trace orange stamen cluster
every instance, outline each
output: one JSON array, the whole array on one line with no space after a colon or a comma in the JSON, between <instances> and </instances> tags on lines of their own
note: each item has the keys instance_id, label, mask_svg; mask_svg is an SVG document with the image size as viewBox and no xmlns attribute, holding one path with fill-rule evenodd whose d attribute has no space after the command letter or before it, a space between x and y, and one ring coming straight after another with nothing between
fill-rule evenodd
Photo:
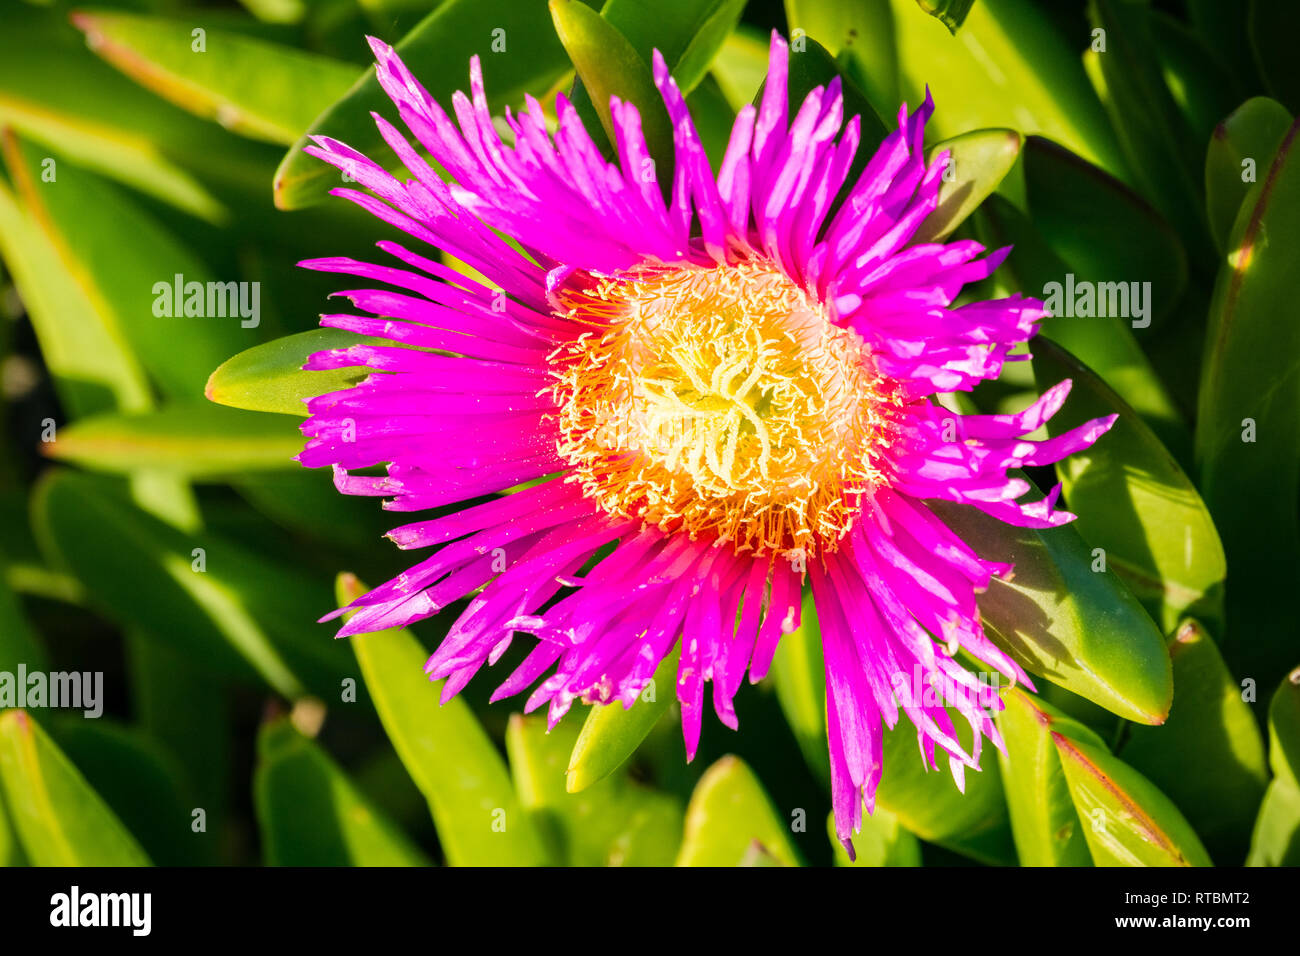
<instances>
[{"instance_id":1,"label":"orange stamen cluster","mask_svg":"<svg viewBox=\"0 0 1300 956\"><path fill-rule=\"evenodd\" d=\"M730 541L737 553L813 553L819 548L833 550L861 509L861 499L881 477L873 462L889 440L896 396L873 370L859 336L830 322L824 309L771 264L753 261L729 266L644 267L618 276L594 277L587 287L562 293L563 315L593 327L551 355L554 394L560 407L559 453L573 466L569 478L609 514L642 519L667 531Z\"/></svg>"}]
</instances>

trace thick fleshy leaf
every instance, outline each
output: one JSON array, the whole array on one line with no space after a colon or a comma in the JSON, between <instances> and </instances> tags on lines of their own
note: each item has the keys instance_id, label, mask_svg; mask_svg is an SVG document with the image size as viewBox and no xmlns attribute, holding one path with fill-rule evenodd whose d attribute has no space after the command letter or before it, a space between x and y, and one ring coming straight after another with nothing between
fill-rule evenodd
<instances>
[{"instance_id":1,"label":"thick fleshy leaf","mask_svg":"<svg viewBox=\"0 0 1300 956\"><path fill-rule=\"evenodd\" d=\"M47 550L78 577L98 607L123 626L136 625L153 639L187 651L195 660L226 674L243 677L257 673L280 694L293 699L311 687L321 694L334 692L346 663L345 649L324 640L314 619L329 606L329 591L298 571L208 531L183 532L131 505L113 480L63 470L44 477L33 495L33 522Z\"/></svg>"},{"instance_id":2,"label":"thick fleshy leaf","mask_svg":"<svg viewBox=\"0 0 1300 956\"><path fill-rule=\"evenodd\" d=\"M202 834L189 831L202 862L217 862L221 854L219 845L230 805L233 738L236 734L229 716L229 703L226 688L213 679L213 673L182 652L132 629L126 635L127 678L133 714L140 732L166 751L182 777L181 792L187 800L187 818L192 826L192 808L200 807L206 811L207 830Z\"/></svg>"},{"instance_id":3,"label":"thick fleshy leaf","mask_svg":"<svg viewBox=\"0 0 1300 956\"><path fill-rule=\"evenodd\" d=\"M792 42L797 41L801 32L817 41L829 51L863 91L878 113L892 116L900 101L898 57L892 8L889 4L875 0L785 0L785 8Z\"/></svg>"},{"instance_id":4,"label":"thick fleshy leaf","mask_svg":"<svg viewBox=\"0 0 1300 956\"><path fill-rule=\"evenodd\" d=\"M687 98L686 102L712 170L717 175L729 144L736 114L713 74L707 74Z\"/></svg>"},{"instance_id":5,"label":"thick fleshy leaf","mask_svg":"<svg viewBox=\"0 0 1300 956\"><path fill-rule=\"evenodd\" d=\"M1269 714L1269 762L1275 776L1267 790L1252 836L1248 866L1300 866L1300 668L1296 668L1283 681L1271 700Z\"/></svg>"},{"instance_id":6,"label":"thick fleshy leaf","mask_svg":"<svg viewBox=\"0 0 1300 956\"><path fill-rule=\"evenodd\" d=\"M1050 729L1068 724L1075 736L1104 745L1090 730L1066 717L1042 700L1018 688L1012 688L1003 694L1004 710L998 714L997 721L1006 743L1006 751L998 754L1019 862L1021 866L1090 866L1092 860Z\"/></svg>"},{"instance_id":7,"label":"thick fleshy leaf","mask_svg":"<svg viewBox=\"0 0 1300 956\"><path fill-rule=\"evenodd\" d=\"M24 864L25 860L16 834L13 830L4 806L3 789L0 786L0 867L20 866Z\"/></svg>"},{"instance_id":8,"label":"thick fleshy leaf","mask_svg":"<svg viewBox=\"0 0 1300 956\"><path fill-rule=\"evenodd\" d=\"M1055 253L1072 268L1077 294L1052 312L1076 324L1100 324L1104 311L1138 333L1159 325L1175 307L1188 281L1188 265L1181 238L1161 215L1140 196L1111 175L1048 140L1030 136L1024 147L1024 168L1027 210ZM1082 313L1082 282L1150 282L1140 310L1133 296L1111 296L1106 286L1098 290L1107 300L1096 302L1093 317ZM1065 283L1065 275L1057 275L1055 281Z\"/></svg>"},{"instance_id":9,"label":"thick fleshy leaf","mask_svg":"<svg viewBox=\"0 0 1300 956\"><path fill-rule=\"evenodd\" d=\"M1056 252L1037 224L1038 209L1043 209L1043 220L1066 221L1052 214L1039 197L1034 220L1001 195L993 194L976 212L980 240L990 247L1013 246L1013 250L999 279L1031 296L1042 298L1054 313L1043 320L1040 333L1068 349L1126 399L1181 462L1190 462L1191 439L1182 415L1135 337L1132 321L1113 314L1097 315L1095 307L1097 285L1090 285L1091 295L1084 294L1074 279L1083 275L1079 266L1069 263ZM1076 307L1092 299L1091 316L1081 318ZM1116 281L1099 271L1088 282ZM1110 243L1112 239L1105 232L1097 233L1097 243ZM1032 139L1026 144L1025 157L1031 152Z\"/></svg>"},{"instance_id":10,"label":"thick fleshy leaf","mask_svg":"<svg viewBox=\"0 0 1300 956\"><path fill-rule=\"evenodd\" d=\"M1251 866L1300 866L1300 788L1274 781L1269 787L1262 802L1252 835L1251 847L1247 862Z\"/></svg>"},{"instance_id":11,"label":"thick fleshy leaf","mask_svg":"<svg viewBox=\"0 0 1300 956\"><path fill-rule=\"evenodd\" d=\"M675 649L660 664L651 681L633 706L626 710L620 702L591 705L572 748L566 771L566 786L569 793L577 793L608 776L628 760L657 723L671 707L675 699L674 692L679 651Z\"/></svg>"},{"instance_id":12,"label":"thick fleshy leaf","mask_svg":"<svg viewBox=\"0 0 1300 956\"><path fill-rule=\"evenodd\" d=\"M1223 63L1218 42L1211 48L1183 21L1156 9L1152 14L1152 27L1161 69L1169 92L1191 131L1195 142L1206 142L1215 127L1242 99L1244 85Z\"/></svg>"},{"instance_id":13,"label":"thick fleshy leaf","mask_svg":"<svg viewBox=\"0 0 1300 956\"><path fill-rule=\"evenodd\" d=\"M307 409L303 403L309 398L356 385L370 373L364 368L345 368L322 371L304 371L302 367L313 353L381 341L338 329L317 329L280 338L252 347L226 360L211 373L203 393L208 399L219 404L241 409L306 417Z\"/></svg>"},{"instance_id":14,"label":"thick fleshy leaf","mask_svg":"<svg viewBox=\"0 0 1300 956\"><path fill-rule=\"evenodd\" d=\"M1252 0L1248 19L1249 39L1255 63L1271 94L1292 111L1300 111L1300 79L1296 74L1294 59L1294 38L1300 30L1300 10L1294 4L1278 3L1262 3L1257 0Z\"/></svg>"},{"instance_id":15,"label":"thick fleshy leaf","mask_svg":"<svg viewBox=\"0 0 1300 956\"><path fill-rule=\"evenodd\" d=\"M146 866L151 863L137 841L41 727L23 710L0 712L0 778L9 815L28 859L37 866Z\"/></svg>"},{"instance_id":16,"label":"thick fleshy leaf","mask_svg":"<svg viewBox=\"0 0 1300 956\"><path fill-rule=\"evenodd\" d=\"M961 27L976 0L918 0L919 5L927 12L942 22L955 36Z\"/></svg>"},{"instance_id":17,"label":"thick fleshy leaf","mask_svg":"<svg viewBox=\"0 0 1300 956\"><path fill-rule=\"evenodd\" d=\"M685 833L677 861L677 866L701 866L732 867L770 858L769 865L799 866L802 862L789 836L789 823L774 806L758 779L747 765L738 757L726 756L714 763L705 773L695 788L686 812Z\"/></svg>"},{"instance_id":18,"label":"thick fleshy leaf","mask_svg":"<svg viewBox=\"0 0 1300 956\"><path fill-rule=\"evenodd\" d=\"M72 23L85 33L88 46L98 55L143 86L188 111L216 122L236 133L279 144L292 144L322 111L345 93L358 77L357 67L322 56L231 32L204 28L201 37L193 36L190 22L93 9L73 12Z\"/></svg>"},{"instance_id":19,"label":"thick fleshy leaf","mask_svg":"<svg viewBox=\"0 0 1300 956\"><path fill-rule=\"evenodd\" d=\"M25 664L30 671L46 671L48 657L42 642L28 622L18 596L7 578L8 564L4 556L0 554L0 672L15 673L18 664Z\"/></svg>"},{"instance_id":20,"label":"thick fleshy leaf","mask_svg":"<svg viewBox=\"0 0 1300 956\"><path fill-rule=\"evenodd\" d=\"M1248 35L1248 23L1252 3L1224 3L1219 0L1186 0L1187 18L1196 34L1204 44L1215 52L1223 63L1228 65L1232 74L1248 85L1257 85L1256 69Z\"/></svg>"},{"instance_id":21,"label":"thick fleshy leaf","mask_svg":"<svg viewBox=\"0 0 1300 956\"><path fill-rule=\"evenodd\" d=\"M468 88L468 66L471 56L480 55L490 107L498 111L505 105L521 101L525 92L541 96L570 66L555 33L546 4L540 0L446 0L417 25L394 47L433 98L449 110L454 92ZM392 117L395 112L371 68L312 124L308 134L330 136L390 166L398 162L374 126L371 110ZM291 147L275 174L274 191L277 208L294 209L320 202L339 181L337 171L301 151L309 142L304 136Z\"/></svg>"},{"instance_id":22,"label":"thick fleshy leaf","mask_svg":"<svg viewBox=\"0 0 1300 956\"><path fill-rule=\"evenodd\" d=\"M1205 180L1207 212L1211 234L1220 253L1227 252L1232 228L1242 204L1253 183L1266 172L1273 156L1293 121L1292 115L1278 101L1265 97L1253 97L1242 104L1215 127L1206 155Z\"/></svg>"},{"instance_id":23,"label":"thick fleshy leaf","mask_svg":"<svg viewBox=\"0 0 1300 956\"><path fill-rule=\"evenodd\" d=\"M1028 670L1128 719L1147 724L1159 724L1167 717L1173 693L1170 660L1161 631L1113 571L1097 569L1096 558L1078 533L1068 525L1044 530L1013 527L971 508L936 501L930 507L986 560L1014 564L1012 580L995 578L978 600L983 621L992 638Z\"/></svg>"},{"instance_id":24,"label":"thick fleshy leaf","mask_svg":"<svg viewBox=\"0 0 1300 956\"><path fill-rule=\"evenodd\" d=\"M1293 124L1266 171L1243 203L1232 232L1227 260L1220 270L1211 305L1200 384L1196 438L1201 490L1222 538L1231 573L1226 612L1230 627L1219 646L1235 674L1269 684L1294 661L1295 620L1285 599L1300 578L1300 511L1295 498L1300 476L1300 326L1293 318L1296 265L1293 251L1300 242L1300 160L1295 146L1300 124Z\"/></svg>"},{"instance_id":25,"label":"thick fleshy leaf","mask_svg":"<svg viewBox=\"0 0 1300 956\"><path fill-rule=\"evenodd\" d=\"M63 407L73 416L115 408L142 409L151 404L145 376L119 332L105 327L83 289L68 281L65 262L50 237L5 185L0 181L0 252L24 303Z\"/></svg>"},{"instance_id":26,"label":"thick fleshy leaf","mask_svg":"<svg viewBox=\"0 0 1300 956\"><path fill-rule=\"evenodd\" d=\"M1091 547L1104 549L1105 564L1119 575L1168 633L1185 614L1198 614L1216 628L1222 619L1222 592L1226 569L1222 545L1210 515L1191 480L1133 409L1099 377L1061 347L1041 337L1033 342L1034 374L1043 390L1069 378L1073 384L1065 405L1048 423L1049 434L1057 435L1097 417L1118 415L1115 424L1100 442L1057 463L1056 470L1071 510L1079 516L1074 526Z\"/></svg>"},{"instance_id":27,"label":"thick fleshy leaf","mask_svg":"<svg viewBox=\"0 0 1300 956\"><path fill-rule=\"evenodd\" d=\"M58 716L47 725L54 741L142 847L151 860L159 866L199 865L212 863L207 835L193 830L192 808L199 805L208 811L207 823L213 824L213 815L206 803L186 802L179 770L171 756L139 730L105 719L85 719L77 712Z\"/></svg>"},{"instance_id":28,"label":"thick fleshy leaf","mask_svg":"<svg viewBox=\"0 0 1300 956\"><path fill-rule=\"evenodd\" d=\"M660 183L666 182L668 173L673 167L673 136L671 123L659 92L655 86L650 66L624 34L608 20L579 0L549 0L555 31L574 65L609 142L616 142L615 126L610 107L611 96L636 106L640 115L642 131Z\"/></svg>"},{"instance_id":29,"label":"thick fleshy leaf","mask_svg":"<svg viewBox=\"0 0 1300 956\"><path fill-rule=\"evenodd\" d=\"M1270 744L1269 763L1277 779L1289 781L1300 785L1300 667L1291 671L1274 693L1269 705L1269 734Z\"/></svg>"},{"instance_id":30,"label":"thick fleshy leaf","mask_svg":"<svg viewBox=\"0 0 1300 956\"><path fill-rule=\"evenodd\" d=\"M413 634L403 628L348 637L368 690L388 736L411 777L429 803L447 861L452 865L483 866L526 866L552 862L529 814L514 792L506 766L466 702L457 696L440 705L441 680L430 682L422 672L428 654ZM336 598L342 607L368 590L351 574L341 574L336 583Z\"/></svg>"},{"instance_id":31,"label":"thick fleshy leaf","mask_svg":"<svg viewBox=\"0 0 1300 956\"><path fill-rule=\"evenodd\" d=\"M995 761L990 757L983 758L980 772L966 773L963 793L949 774L927 771L917 748L915 730L905 718L892 730L883 731L883 772L876 796L877 812L893 813L905 828L922 838L984 862L1005 863L1014 859L1008 820ZM826 782L829 769L825 717L826 682L820 643L820 631L814 601L805 597L799 630L783 638L773 662L772 676L782 710L812 772ZM959 737L967 748L971 744L969 726L960 719L953 720Z\"/></svg>"},{"instance_id":32,"label":"thick fleshy leaf","mask_svg":"<svg viewBox=\"0 0 1300 956\"><path fill-rule=\"evenodd\" d=\"M856 116L860 119L860 144L847 180L854 182L890 130L872 104L858 87L851 75L822 45L812 38L804 38L804 51L791 54L788 71L788 85L789 115L793 116L813 88L826 86L837 77L842 81L843 113L846 120ZM761 99L763 88L755 96L756 105Z\"/></svg>"},{"instance_id":33,"label":"thick fleshy leaf","mask_svg":"<svg viewBox=\"0 0 1300 956\"><path fill-rule=\"evenodd\" d=\"M51 278L76 289L93 306L92 316L131 353L121 361L137 362L166 394L195 402L208 371L226 357L254 341L254 327L261 321L258 285L237 281L241 276L222 276L219 284L206 265L116 186L40 147L11 136L4 142L4 155L18 193L34 225L42 231L57 252L62 273ZM56 181L44 181L49 162L55 162ZM176 301L176 289L185 288L186 302Z\"/></svg>"},{"instance_id":34,"label":"thick fleshy leaf","mask_svg":"<svg viewBox=\"0 0 1300 956\"><path fill-rule=\"evenodd\" d=\"M864 815L862 829L853 838L856 859L850 860L847 852L836 837L833 813L827 818L827 830L837 866L864 867L918 867L922 865L920 843L914 835L902 826L897 816L882 807L877 807L871 815Z\"/></svg>"},{"instance_id":35,"label":"thick fleshy leaf","mask_svg":"<svg viewBox=\"0 0 1300 956\"><path fill-rule=\"evenodd\" d=\"M811 590L803 595L800 628L783 636L772 659L770 677L787 724L798 742L808 767L829 788L829 759L826 722L826 680L819 624Z\"/></svg>"},{"instance_id":36,"label":"thick fleshy leaf","mask_svg":"<svg viewBox=\"0 0 1300 956\"><path fill-rule=\"evenodd\" d=\"M1094 863L1098 866L1211 866L1211 861L1196 834L1171 801L1139 773L1095 743L1069 736L1069 731L1054 727L1051 732Z\"/></svg>"},{"instance_id":37,"label":"thick fleshy leaf","mask_svg":"<svg viewBox=\"0 0 1300 956\"><path fill-rule=\"evenodd\" d=\"M600 8L600 16L626 38L644 62L650 63L652 50L659 49L683 93L688 95L708 70L715 56L735 26L745 5L744 0L665 0L649 5L639 0L607 0Z\"/></svg>"},{"instance_id":38,"label":"thick fleshy leaf","mask_svg":"<svg viewBox=\"0 0 1300 956\"><path fill-rule=\"evenodd\" d=\"M0 124L54 148L90 169L212 223L228 223L232 211L216 186L229 183L248 185L261 176L258 144L240 142L211 124L188 115L132 82L86 50L85 37L69 23L66 5L7 4L5 30L0 33Z\"/></svg>"},{"instance_id":39,"label":"thick fleshy leaf","mask_svg":"<svg viewBox=\"0 0 1300 956\"><path fill-rule=\"evenodd\" d=\"M753 102L766 77L769 54L769 39L765 36L742 22L724 42L716 57L712 67L712 73L729 105L736 111Z\"/></svg>"},{"instance_id":40,"label":"thick fleshy leaf","mask_svg":"<svg viewBox=\"0 0 1300 956\"><path fill-rule=\"evenodd\" d=\"M1152 25L1152 12L1146 5L1120 0L1089 0L1089 16L1093 29L1102 31L1099 42L1104 42L1104 50L1094 48L1090 63L1134 180L1188 244L1194 261L1202 262L1204 222L1200 191L1200 143L1170 95L1158 56L1152 56L1157 47Z\"/></svg>"},{"instance_id":41,"label":"thick fleshy leaf","mask_svg":"<svg viewBox=\"0 0 1300 956\"><path fill-rule=\"evenodd\" d=\"M923 222L911 241L915 243L936 242L948 236L995 190L1014 165L1020 153L1023 138L1017 131L1009 129L974 130L936 144L929 152L928 159L932 163L939 153L946 151L950 154L939 193L937 208Z\"/></svg>"},{"instance_id":42,"label":"thick fleshy leaf","mask_svg":"<svg viewBox=\"0 0 1300 956\"><path fill-rule=\"evenodd\" d=\"M1251 707L1243 700L1243 691L1225 665L1210 635L1194 620L1186 620L1173 632L1169 644L1173 665L1175 697L1168 721L1160 728L1134 726L1118 755L1168 795L1186 816L1218 864L1240 865L1268 778L1264 743Z\"/></svg>"},{"instance_id":43,"label":"thick fleshy leaf","mask_svg":"<svg viewBox=\"0 0 1300 956\"><path fill-rule=\"evenodd\" d=\"M335 762L314 742L300 733L286 718L276 718L264 725L258 735L258 764L254 777L254 798L266 863L273 866L422 866L429 862L423 853L363 795Z\"/></svg>"},{"instance_id":44,"label":"thick fleshy leaf","mask_svg":"<svg viewBox=\"0 0 1300 956\"><path fill-rule=\"evenodd\" d=\"M521 803L533 816L539 830L550 841L554 856L569 866L672 866L683 825L683 810L677 799L645 788L627 779L625 773L610 776L579 794L566 791L566 765L579 733L578 721L571 716L548 733L546 718L516 715L512 716L505 736L511 771Z\"/></svg>"},{"instance_id":45,"label":"thick fleshy leaf","mask_svg":"<svg viewBox=\"0 0 1300 956\"><path fill-rule=\"evenodd\" d=\"M964 790L959 790L950 774L927 769L919 752L916 731L908 720L901 718L896 728L883 733L883 771L876 797L877 805L893 813L905 828L921 838L982 862L992 864L1014 863L1015 853L1005 799L997 761L989 748L981 755L980 772L965 772ZM961 744L969 750L971 743L969 725L950 710Z\"/></svg>"},{"instance_id":46,"label":"thick fleshy leaf","mask_svg":"<svg viewBox=\"0 0 1300 956\"><path fill-rule=\"evenodd\" d=\"M49 457L112 473L128 473L144 466L195 479L237 477L252 471L299 469L293 457L302 450L303 440L297 428L286 419L210 405L172 405L154 412L127 415L109 414L83 419L58 431L56 441L43 445L41 451Z\"/></svg>"},{"instance_id":47,"label":"thick fleshy leaf","mask_svg":"<svg viewBox=\"0 0 1300 956\"><path fill-rule=\"evenodd\" d=\"M972 129L1010 126L1026 134L1046 135L1120 176L1125 168L1104 111L1090 85L1071 42L1056 27L1046 10L1032 0L982 0L975 4L957 37L911 0L890 0L896 26L903 95L913 104L923 99L927 85L939 107L927 130L936 137L951 137Z\"/></svg>"}]
</instances>

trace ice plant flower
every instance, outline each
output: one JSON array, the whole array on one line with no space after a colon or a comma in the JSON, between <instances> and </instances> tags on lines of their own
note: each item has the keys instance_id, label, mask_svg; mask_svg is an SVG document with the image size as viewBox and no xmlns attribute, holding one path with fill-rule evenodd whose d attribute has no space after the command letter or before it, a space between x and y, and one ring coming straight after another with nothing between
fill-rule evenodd
<instances>
[{"instance_id":1,"label":"ice plant flower","mask_svg":"<svg viewBox=\"0 0 1300 956\"><path fill-rule=\"evenodd\" d=\"M412 177L402 181L345 144L320 136L309 150L366 188L334 190L403 232L472 266L490 286L395 242L379 242L389 265L326 257L302 265L384 284L340 293L365 315L327 314L321 324L388 340L314 354L307 369L365 366L373 372L358 385L310 400L302 465L331 466L340 492L384 497L387 510L445 510L390 532L400 549L437 549L399 576L359 598L340 636L404 625L472 597L426 666L447 700L523 633L537 640L493 700L536 686L526 704L559 720L576 700L633 704L664 658L680 644L676 686L688 759L697 751L707 683L720 721L737 727L733 700L744 677L761 680L783 635L798 627L805 581L811 586L823 642L836 833L846 844L873 803L882 768L882 732L907 714L929 767L943 750L959 787L966 767L978 769L982 737L1002 746L976 678L954 658L958 649L1013 681L1028 682L1020 667L983 633L975 595L1009 567L985 561L926 505L953 501L1017 525L1048 528L1072 519L1007 469L1051 463L1094 442L1111 422L1101 419L1042 443L1024 440L1062 405L1069 382L1051 389L1023 414L955 416L934 399L997 376L1011 349L1034 335L1043 304L1021 296L952 306L964 284L987 278L1006 256L969 241L914 243L911 238L936 205L945 156L926 166L922 146L931 100L899 122L852 184L848 180L859 142L858 117L845 122L839 80L810 92L792 119L787 114L787 44L774 34L764 97L741 110L715 178L680 91L656 52L653 75L673 125L675 164L666 202L632 105L612 100L618 164L604 160L563 95L553 136L536 99L498 125L489 113L478 58L470 62L470 96L454 96L455 123L386 44L372 39L379 79L408 130L452 180L449 185L384 117L375 122ZM972 746L964 746L947 707L969 724ZM382 464L387 474L355 474Z\"/></svg>"}]
</instances>

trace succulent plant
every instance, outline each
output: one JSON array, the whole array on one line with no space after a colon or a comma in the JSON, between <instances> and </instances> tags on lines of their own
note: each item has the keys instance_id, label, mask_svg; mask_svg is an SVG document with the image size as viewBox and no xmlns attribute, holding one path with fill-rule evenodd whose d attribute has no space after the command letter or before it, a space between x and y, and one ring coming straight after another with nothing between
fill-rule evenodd
<instances>
[{"instance_id":1,"label":"succulent plant","mask_svg":"<svg viewBox=\"0 0 1300 956\"><path fill-rule=\"evenodd\" d=\"M1289 47L1297 17L1264 2L948 0L255 0L202 6L181 0L21 1L0 10L0 663L0 865L773 865L1274 866L1300 863L1300 626L1288 606L1300 579L1300 329L1293 304L1300 258L1300 167L1291 164L1300 81ZM485 669L532 698L497 700ZM335 293L368 315L320 314ZM342 272L385 287L337 294Z\"/></svg>"}]
</instances>

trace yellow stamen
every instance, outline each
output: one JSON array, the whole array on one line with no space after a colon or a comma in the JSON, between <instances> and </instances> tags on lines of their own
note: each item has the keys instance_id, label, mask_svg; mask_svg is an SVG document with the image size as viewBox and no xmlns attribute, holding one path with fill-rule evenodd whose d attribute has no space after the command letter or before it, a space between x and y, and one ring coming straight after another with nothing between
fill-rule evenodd
<instances>
[{"instance_id":1,"label":"yellow stamen","mask_svg":"<svg viewBox=\"0 0 1300 956\"><path fill-rule=\"evenodd\" d=\"M642 519L663 529L730 541L738 553L832 550L860 511L862 498L880 478L875 459L889 441L898 400L888 383L875 374L859 336L830 322L824 309L771 264L754 261L731 266L644 267L618 276L596 277L588 288L562 293L563 314L593 328L551 355L554 394L560 407L559 453L574 467L569 478L608 513Z\"/></svg>"}]
</instances>

